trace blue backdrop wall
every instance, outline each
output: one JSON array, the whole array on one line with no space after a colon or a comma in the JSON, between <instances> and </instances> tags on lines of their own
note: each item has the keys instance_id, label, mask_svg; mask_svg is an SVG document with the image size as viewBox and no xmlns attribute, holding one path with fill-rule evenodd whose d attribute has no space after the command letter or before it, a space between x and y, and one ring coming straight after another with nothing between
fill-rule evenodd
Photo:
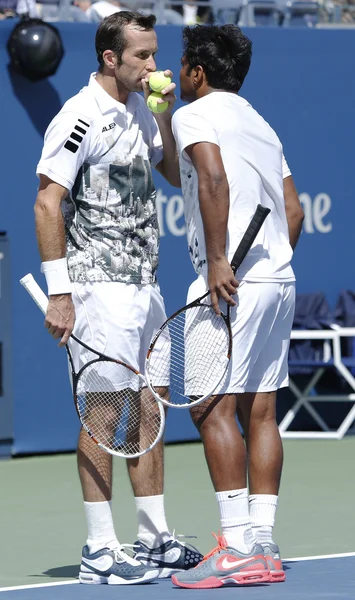
<instances>
[{"instance_id":1,"label":"blue backdrop wall","mask_svg":"<svg viewBox=\"0 0 355 600\"><path fill-rule=\"evenodd\" d=\"M355 118L355 84L353 62L355 54L355 30L303 30L258 28L246 31L253 42L253 65L241 92L279 133L305 210L304 230L294 258L299 292L324 291L333 306L341 288L354 289L353 258L355 210L353 177ZM94 47L95 25L59 24L65 48L65 56L56 75L43 82L32 83L9 71L6 44L14 22L0 22L0 105L1 161L0 231L7 232L8 284L3 286L0 319L11 327L12 336L7 333L3 350L6 354L7 392L1 399L2 403L13 401L14 410L7 412L6 437L12 431L14 454L75 449L78 425L71 399L64 350L59 350L44 330L42 316L17 281L29 271L43 284L35 238L33 208L37 185L35 169L41 150L42 138L48 123L66 99L86 84L90 73L97 68ZM169 313L184 301L187 286L193 278L184 235L183 208L180 190L172 188L157 174L158 203L162 238L161 251L160 282ZM177 78L181 53L181 30L177 27L158 27L159 52L157 58L158 68L171 68ZM169 416L166 437L168 441L196 438L196 434L186 413L175 411ZM177 284L178 294L171 295L172 281Z\"/></svg>"}]
</instances>

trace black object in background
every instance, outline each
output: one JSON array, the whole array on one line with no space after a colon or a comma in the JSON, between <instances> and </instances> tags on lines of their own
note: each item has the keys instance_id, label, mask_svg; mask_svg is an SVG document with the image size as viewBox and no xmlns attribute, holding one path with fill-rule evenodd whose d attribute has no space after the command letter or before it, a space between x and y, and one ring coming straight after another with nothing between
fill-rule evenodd
<instances>
[{"instance_id":1,"label":"black object in background","mask_svg":"<svg viewBox=\"0 0 355 600\"><path fill-rule=\"evenodd\" d=\"M39 81L53 75L56 71L61 61L64 54L64 49L61 37L59 31L54 26L39 19L28 18L26 17L17 23L11 33L7 44L7 48L11 62L11 66L15 72L20 74L32 81Z\"/></svg>"}]
</instances>

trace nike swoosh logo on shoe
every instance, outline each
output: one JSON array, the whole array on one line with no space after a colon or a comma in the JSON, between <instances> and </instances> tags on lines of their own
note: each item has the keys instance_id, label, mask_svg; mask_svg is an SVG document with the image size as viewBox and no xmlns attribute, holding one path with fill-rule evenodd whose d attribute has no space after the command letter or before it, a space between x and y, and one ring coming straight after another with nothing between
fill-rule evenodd
<instances>
[{"instance_id":1,"label":"nike swoosh logo on shoe","mask_svg":"<svg viewBox=\"0 0 355 600\"><path fill-rule=\"evenodd\" d=\"M102 556L92 560L86 558L82 558L82 562L88 566L97 570L104 572L108 571L113 565L114 564L114 560L111 556L107 555L106 556Z\"/></svg>"},{"instance_id":2,"label":"nike swoosh logo on shoe","mask_svg":"<svg viewBox=\"0 0 355 600\"><path fill-rule=\"evenodd\" d=\"M154 552L150 554L142 552L138 552L136 556L137 560L146 559L153 561L159 561L172 564L178 561L181 555L181 550L178 548L173 548L162 554L158 554Z\"/></svg>"},{"instance_id":3,"label":"nike swoosh logo on shoe","mask_svg":"<svg viewBox=\"0 0 355 600\"><path fill-rule=\"evenodd\" d=\"M231 560L227 557L225 557L221 562L221 567L224 569L230 569L234 567L239 567L245 564L247 564L255 561L254 557L245 559L241 559Z\"/></svg>"}]
</instances>

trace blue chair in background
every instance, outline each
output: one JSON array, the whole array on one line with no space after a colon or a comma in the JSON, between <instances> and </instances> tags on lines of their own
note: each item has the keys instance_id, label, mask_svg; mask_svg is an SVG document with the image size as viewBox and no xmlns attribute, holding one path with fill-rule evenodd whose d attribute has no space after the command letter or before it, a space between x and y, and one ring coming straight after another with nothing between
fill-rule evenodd
<instances>
[{"instance_id":1,"label":"blue chair in background","mask_svg":"<svg viewBox=\"0 0 355 600\"><path fill-rule=\"evenodd\" d=\"M213 23L217 25L232 24L238 24L242 5L241 0L212 0L212 9Z\"/></svg>"},{"instance_id":2,"label":"blue chair in background","mask_svg":"<svg viewBox=\"0 0 355 600\"><path fill-rule=\"evenodd\" d=\"M294 397L294 402L279 424L280 433L283 438L340 439L345 435L355 420L355 357L352 353L344 352L348 341L355 339L355 327L344 327L335 322L335 316L330 309L323 293L298 295L296 299L296 308L289 355L289 371L290 375L289 388ZM305 409L316 428L301 431L289 429L301 409ZM347 323L355 321L355 295L346 297L347 315ZM344 298L337 313L339 318L341 308L344 316Z\"/></svg>"},{"instance_id":3,"label":"blue chair in background","mask_svg":"<svg viewBox=\"0 0 355 600\"><path fill-rule=\"evenodd\" d=\"M282 15L278 3L271 0L244 0L240 12L238 26L248 26L252 27L257 26L269 26L274 27L280 25Z\"/></svg>"},{"instance_id":4,"label":"blue chair in background","mask_svg":"<svg viewBox=\"0 0 355 600\"><path fill-rule=\"evenodd\" d=\"M355 328L355 292L350 290L342 290L339 295L334 313L334 320L337 325L343 328ZM342 341L342 352L345 357L355 357L355 338L349 337ZM355 369L352 369L352 373L355 374Z\"/></svg>"},{"instance_id":5,"label":"blue chair in background","mask_svg":"<svg viewBox=\"0 0 355 600\"><path fill-rule=\"evenodd\" d=\"M320 7L319 2L297 1L289 0L285 6L284 12L283 27L315 27L319 21Z\"/></svg>"}]
</instances>

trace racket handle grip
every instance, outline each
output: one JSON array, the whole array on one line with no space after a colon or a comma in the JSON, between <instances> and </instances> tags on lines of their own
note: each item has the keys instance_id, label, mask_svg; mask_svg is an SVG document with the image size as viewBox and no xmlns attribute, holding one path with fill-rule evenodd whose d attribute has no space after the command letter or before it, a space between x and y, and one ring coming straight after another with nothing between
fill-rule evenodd
<instances>
[{"instance_id":1,"label":"racket handle grip","mask_svg":"<svg viewBox=\"0 0 355 600\"><path fill-rule=\"evenodd\" d=\"M32 274L27 274L20 280L20 284L21 283L40 309L44 315L46 314L48 305L48 298L33 277Z\"/></svg>"},{"instance_id":2,"label":"racket handle grip","mask_svg":"<svg viewBox=\"0 0 355 600\"><path fill-rule=\"evenodd\" d=\"M231 264L234 274L242 263L246 255L250 249L262 226L267 216L270 212L270 209L259 204L258 204L257 208L251 221L239 244L237 249L233 257Z\"/></svg>"}]
</instances>

